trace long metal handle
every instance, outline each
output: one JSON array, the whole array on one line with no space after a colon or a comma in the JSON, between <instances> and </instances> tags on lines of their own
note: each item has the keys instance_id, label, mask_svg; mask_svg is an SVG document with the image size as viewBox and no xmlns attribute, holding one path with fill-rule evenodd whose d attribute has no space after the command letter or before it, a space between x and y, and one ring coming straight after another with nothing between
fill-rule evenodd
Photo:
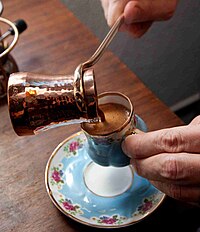
<instances>
[{"instance_id":1,"label":"long metal handle","mask_svg":"<svg viewBox=\"0 0 200 232\"><path fill-rule=\"evenodd\" d=\"M91 67L95 64L96 64L103 54L105 50L109 45L114 37L118 31L120 27L124 21L124 17L122 14L116 21L115 23L110 30L95 52L86 62L79 64L75 70L74 75L75 79L74 82L76 87L75 88L75 94L77 102L82 102L83 97L84 98L80 83L84 82L83 78L83 74L85 70Z\"/></svg>"},{"instance_id":2,"label":"long metal handle","mask_svg":"<svg viewBox=\"0 0 200 232\"><path fill-rule=\"evenodd\" d=\"M116 21L115 23L110 30L95 52L90 58L90 59L83 63L83 68L88 68L96 64L103 54L105 50L109 45L115 36L123 22L124 22L124 17L122 14Z\"/></svg>"}]
</instances>

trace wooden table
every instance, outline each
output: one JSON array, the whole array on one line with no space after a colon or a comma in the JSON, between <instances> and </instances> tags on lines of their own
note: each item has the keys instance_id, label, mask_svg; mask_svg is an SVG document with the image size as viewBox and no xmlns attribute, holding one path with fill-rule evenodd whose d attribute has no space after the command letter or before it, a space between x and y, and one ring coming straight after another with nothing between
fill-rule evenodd
<instances>
[{"instance_id":1,"label":"wooden table","mask_svg":"<svg viewBox=\"0 0 200 232\"><path fill-rule=\"evenodd\" d=\"M7 105L5 104L0 106L0 216L0 232L9 231L17 232L32 231L30 232L71 231L96 231L97 229L88 227L73 221L65 216L56 209L48 197L45 187L44 180L45 166L52 152L59 143L71 134L80 130L79 125L53 129L36 136L22 137L18 137L14 132L9 118ZM95 36L58 0L45 1L41 0L6 0L4 3L4 11L2 16L12 21L21 18L27 22L28 28L20 37L19 41L12 53L18 64L20 71L25 71L50 74L69 74L73 73L77 65L88 58L93 53L99 42ZM135 74L128 69L120 60L109 51L107 51L99 62L95 67L96 79L97 83L98 93L111 90L119 91L129 96L134 104L136 113L142 117L148 126L149 130L154 130L171 126L182 125L182 121L177 117L137 78ZM178 202L168 198L159 209L141 223L122 229L124 231L135 231L134 229L142 231L146 226L153 229L158 228L162 228L163 224L177 217L180 210L173 208L178 205L184 210L186 206L183 206ZM173 213L177 213L176 217Z\"/></svg>"}]
</instances>

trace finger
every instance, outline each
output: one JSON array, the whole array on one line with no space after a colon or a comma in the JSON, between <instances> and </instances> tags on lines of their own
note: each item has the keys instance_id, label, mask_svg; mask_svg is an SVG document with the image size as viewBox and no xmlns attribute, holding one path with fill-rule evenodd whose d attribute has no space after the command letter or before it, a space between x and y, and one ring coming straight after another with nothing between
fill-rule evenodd
<instances>
[{"instance_id":1,"label":"finger","mask_svg":"<svg viewBox=\"0 0 200 232\"><path fill-rule=\"evenodd\" d=\"M114 24L120 15L124 12L124 8L128 1L129 3L129 0L128 0L110 0L109 3L108 13L107 22L110 27Z\"/></svg>"},{"instance_id":2,"label":"finger","mask_svg":"<svg viewBox=\"0 0 200 232\"><path fill-rule=\"evenodd\" d=\"M161 181L167 183L172 183L180 185L191 185L200 186L200 154L190 154L184 153L170 154L166 154L161 154L153 156L148 158L142 159L131 159L131 163L134 167L137 173L141 176L147 179L155 181Z\"/></svg>"},{"instance_id":3,"label":"finger","mask_svg":"<svg viewBox=\"0 0 200 232\"><path fill-rule=\"evenodd\" d=\"M104 11L104 15L107 20L108 17L108 12L109 4L109 0L101 0L101 4Z\"/></svg>"},{"instance_id":4,"label":"finger","mask_svg":"<svg viewBox=\"0 0 200 232\"><path fill-rule=\"evenodd\" d=\"M150 182L158 189L167 195L171 197L176 199L185 201L189 202L198 203L199 206L200 202L200 187L193 187L176 185L168 183L159 182L153 181Z\"/></svg>"},{"instance_id":5,"label":"finger","mask_svg":"<svg viewBox=\"0 0 200 232\"><path fill-rule=\"evenodd\" d=\"M152 1L146 0L134 0L128 2L125 7L124 12L125 19L125 23L130 24L134 22L156 21L157 21L170 19L173 15L176 8L177 2L177 0L172 0L168 1L164 0L156 0Z\"/></svg>"},{"instance_id":6,"label":"finger","mask_svg":"<svg viewBox=\"0 0 200 232\"><path fill-rule=\"evenodd\" d=\"M146 133L142 134L131 135L126 138L123 143L122 146L123 151L130 157L137 158L142 158L151 156L156 154L163 153L179 153L183 152L194 153L200 153L200 126L188 125L190 126L184 126L166 129Z\"/></svg>"},{"instance_id":7,"label":"finger","mask_svg":"<svg viewBox=\"0 0 200 232\"><path fill-rule=\"evenodd\" d=\"M133 35L134 38L139 38L146 33L151 26L152 24L152 22L140 22L142 23L138 23L128 24L130 25L125 24L123 25L123 29L124 29L130 33L132 35Z\"/></svg>"},{"instance_id":8,"label":"finger","mask_svg":"<svg viewBox=\"0 0 200 232\"><path fill-rule=\"evenodd\" d=\"M133 134L144 134L145 132L137 128L135 128L133 132Z\"/></svg>"},{"instance_id":9,"label":"finger","mask_svg":"<svg viewBox=\"0 0 200 232\"><path fill-rule=\"evenodd\" d=\"M191 121L190 125L200 125L200 115L196 117Z\"/></svg>"}]
</instances>

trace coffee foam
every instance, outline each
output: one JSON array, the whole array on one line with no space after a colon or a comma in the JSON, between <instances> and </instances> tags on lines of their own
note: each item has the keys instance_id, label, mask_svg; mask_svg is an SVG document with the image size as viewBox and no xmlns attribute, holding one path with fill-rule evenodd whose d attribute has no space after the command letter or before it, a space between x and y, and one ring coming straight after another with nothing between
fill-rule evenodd
<instances>
[{"instance_id":1,"label":"coffee foam","mask_svg":"<svg viewBox=\"0 0 200 232\"><path fill-rule=\"evenodd\" d=\"M114 131L118 130L128 119L130 115L130 110L124 106L120 104L116 103L108 103L100 105L99 106L100 110L104 113L105 119L104 121L96 123L84 123L83 122L82 127L88 134L95 135L103 135L112 133Z\"/></svg>"}]
</instances>

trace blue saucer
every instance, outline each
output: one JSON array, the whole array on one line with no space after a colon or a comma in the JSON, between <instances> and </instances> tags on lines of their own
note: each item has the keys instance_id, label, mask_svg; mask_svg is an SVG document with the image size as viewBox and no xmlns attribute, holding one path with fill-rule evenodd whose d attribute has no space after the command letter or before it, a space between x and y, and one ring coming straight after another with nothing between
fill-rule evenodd
<instances>
[{"instance_id":1,"label":"blue saucer","mask_svg":"<svg viewBox=\"0 0 200 232\"><path fill-rule=\"evenodd\" d=\"M153 212L161 203L164 199L165 195L154 187L149 181L139 176L133 171L131 165L124 168L115 168L113 173L117 173L121 171L127 173L132 178L130 184L126 186L121 190L116 190L116 193L108 192L114 190L102 189L98 189L101 185L101 181L92 183L93 179L96 176L90 176L88 180L94 185L91 188L87 186L86 170L90 170L90 166L94 164L88 155L85 149L86 137L82 132L78 132L65 140L56 148L49 160L46 167L45 177L46 187L48 193L52 201L60 211L69 217L83 224L95 227L104 228L117 228L130 225L140 221ZM104 174L106 173L110 174L109 167L104 167L105 173L100 171L101 167L93 166L93 169L98 168L96 172L99 178L100 173ZM120 187L122 181L118 179ZM94 187L94 191L90 189ZM107 182L103 180L102 183ZM111 178L110 182L113 182Z\"/></svg>"}]
</instances>

